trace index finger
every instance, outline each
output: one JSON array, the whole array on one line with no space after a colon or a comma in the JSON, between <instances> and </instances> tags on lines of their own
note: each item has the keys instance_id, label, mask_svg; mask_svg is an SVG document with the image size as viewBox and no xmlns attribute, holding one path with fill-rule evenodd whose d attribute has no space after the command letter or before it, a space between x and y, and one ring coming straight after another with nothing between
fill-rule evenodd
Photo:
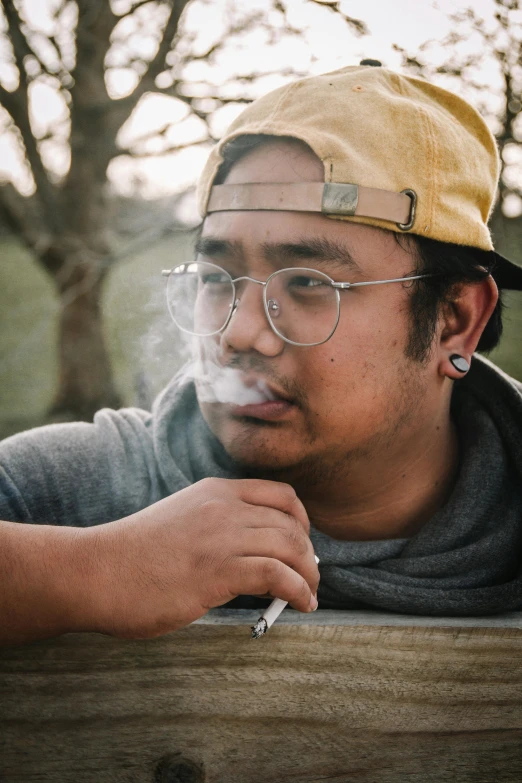
<instances>
[{"instance_id":1,"label":"index finger","mask_svg":"<svg viewBox=\"0 0 522 783\"><path fill-rule=\"evenodd\" d=\"M292 516L299 521L306 533L310 535L310 523L304 506L291 485L281 482L258 479L238 479L233 482L238 486L239 496L243 501L252 505L265 506L279 510Z\"/></svg>"}]
</instances>

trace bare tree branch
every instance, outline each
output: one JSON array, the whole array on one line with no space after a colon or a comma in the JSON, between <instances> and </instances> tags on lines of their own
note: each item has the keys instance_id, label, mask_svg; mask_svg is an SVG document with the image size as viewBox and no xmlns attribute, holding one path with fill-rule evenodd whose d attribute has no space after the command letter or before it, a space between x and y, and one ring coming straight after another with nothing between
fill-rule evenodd
<instances>
[{"instance_id":1,"label":"bare tree branch","mask_svg":"<svg viewBox=\"0 0 522 783\"><path fill-rule=\"evenodd\" d=\"M310 2L320 6L326 6L333 12L337 14L341 17L357 36L363 36L368 34L369 30L366 24L362 20L349 16L342 11L338 0L310 0Z\"/></svg>"},{"instance_id":2,"label":"bare tree branch","mask_svg":"<svg viewBox=\"0 0 522 783\"><path fill-rule=\"evenodd\" d=\"M231 37L248 32L263 21L265 15L256 12L250 15L247 19L243 19L236 24L229 26L224 35L202 53L196 54L192 52L180 60L183 63L198 61L208 61L227 45Z\"/></svg>"},{"instance_id":3,"label":"bare tree branch","mask_svg":"<svg viewBox=\"0 0 522 783\"><path fill-rule=\"evenodd\" d=\"M20 83L27 87L29 82L27 73L24 64L24 58L29 55L35 56L25 36L22 31L22 20L14 3L13 0L1 0L8 26L8 30L19 75Z\"/></svg>"},{"instance_id":4,"label":"bare tree branch","mask_svg":"<svg viewBox=\"0 0 522 783\"><path fill-rule=\"evenodd\" d=\"M161 41L156 54L150 62L148 69L139 82L134 90L129 96L114 102L118 107L120 111L124 107L128 114L136 105L138 101L147 91L151 91L156 89L155 82L156 78L162 71L165 67L166 57L171 48L173 40L178 31L178 27L181 16L189 0L171 0L172 4L172 8L166 23Z\"/></svg>"},{"instance_id":5,"label":"bare tree branch","mask_svg":"<svg viewBox=\"0 0 522 783\"><path fill-rule=\"evenodd\" d=\"M4 100L4 106L9 112L21 135L29 164L31 168L36 185L38 197L41 201L48 225L51 230L59 230L61 225L60 214L57 208L57 199L56 192L49 179L38 150L37 143L32 131L29 114L29 105L28 80L23 61L28 52L27 42L20 29L21 19L15 6L13 0L2 0L4 11L8 24L9 33L19 73L20 82L18 87L13 93L9 93L3 87L1 93Z\"/></svg>"},{"instance_id":6,"label":"bare tree branch","mask_svg":"<svg viewBox=\"0 0 522 783\"><path fill-rule=\"evenodd\" d=\"M58 44L53 36L47 36L39 31L34 31L30 34L36 40L40 39L53 48L59 63L59 69L50 68L38 53L23 28L27 26L22 19L13 0L1 0L8 23L8 29L15 57L15 61L20 75L20 79L28 83L29 79L24 62L25 58L29 56L35 59L42 73L46 73L50 76L55 76L66 70L63 65L61 54Z\"/></svg>"},{"instance_id":7,"label":"bare tree branch","mask_svg":"<svg viewBox=\"0 0 522 783\"><path fill-rule=\"evenodd\" d=\"M509 69L503 68L504 87L506 98L505 116L501 133L497 136L501 149L508 143L512 141L514 136L514 124L519 112L512 110L514 94L513 87L513 78Z\"/></svg>"},{"instance_id":8,"label":"bare tree branch","mask_svg":"<svg viewBox=\"0 0 522 783\"><path fill-rule=\"evenodd\" d=\"M156 130L153 130L140 136L133 141L132 146L135 147L148 141L165 136L170 129L173 125L173 123L168 122ZM119 149L122 150L121 145L119 145Z\"/></svg>"},{"instance_id":9,"label":"bare tree branch","mask_svg":"<svg viewBox=\"0 0 522 783\"><path fill-rule=\"evenodd\" d=\"M63 61L60 47L54 35L45 35L39 32L34 34L34 38L37 40L43 41L51 47L58 62L58 68L52 68L45 63L32 46L33 56L38 60L41 70L51 76L56 76L61 78L68 73Z\"/></svg>"},{"instance_id":10,"label":"bare tree branch","mask_svg":"<svg viewBox=\"0 0 522 783\"><path fill-rule=\"evenodd\" d=\"M20 109L20 92L17 90L11 92L7 90L0 84L0 103L8 112L13 120L14 122L14 116Z\"/></svg>"},{"instance_id":11,"label":"bare tree branch","mask_svg":"<svg viewBox=\"0 0 522 783\"><path fill-rule=\"evenodd\" d=\"M33 47L20 26L20 44L24 46L25 52L24 59L29 56L35 59L39 67L41 72L52 76L56 75L56 71L50 69ZM22 63L23 70L26 72L25 63ZM18 69L21 70L20 64L17 61ZM47 40L48 40L45 36L41 36Z\"/></svg>"},{"instance_id":12,"label":"bare tree branch","mask_svg":"<svg viewBox=\"0 0 522 783\"><path fill-rule=\"evenodd\" d=\"M143 6L148 5L152 2L155 2L155 0L139 0L139 2L134 3L130 9L122 14L118 16L118 21L132 15L139 8Z\"/></svg>"},{"instance_id":13,"label":"bare tree branch","mask_svg":"<svg viewBox=\"0 0 522 783\"><path fill-rule=\"evenodd\" d=\"M252 103L253 98L242 97L241 96L228 98L218 95L209 94L203 97L199 96L183 96L177 93L177 97L181 100L189 102L204 100L210 100L215 101L222 105L235 104L247 104ZM213 112L204 112L205 115Z\"/></svg>"},{"instance_id":14,"label":"bare tree branch","mask_svg":"<svg viewBox=\"0 0 522 783\"><path fill-rule=\"evenodd\" d=\"M194 148L206 144L210 141L217 141L214 137L211 136L209 131L207 138L196 141L192 141L176 144L172 144L158 151L139 150L133 147L121 148L119 154L129 156L136 159L155 158L159 157L188 148Z\"/></svg>"},{"instance_id":15,"label":"bare tree branch","mask_svg":"<svg viewBox=\"0 0 522 783\"><path fill-rule=\"evenodd\" d=\"M69 0L61 0L54 11L53 15L53 19L56 20L59 18L65 9L69 2Z\"/></svg>"},{"instance_id":16,"label":"bare tree branch","mask_svg":"<svg viewBox=\"0 0 522 783\"><path fill-rule=\"evenodd\" d=\"M295 69L291 67L277 69L276 71L263 71L263 73L255 72L246 73L244 74L238 73L234 75L233 81L239 83L250 83L255 82L262 77L273 76L285 77L287 76L295 79L307 76L309 73Z\"/></svg>"}]
</instances>

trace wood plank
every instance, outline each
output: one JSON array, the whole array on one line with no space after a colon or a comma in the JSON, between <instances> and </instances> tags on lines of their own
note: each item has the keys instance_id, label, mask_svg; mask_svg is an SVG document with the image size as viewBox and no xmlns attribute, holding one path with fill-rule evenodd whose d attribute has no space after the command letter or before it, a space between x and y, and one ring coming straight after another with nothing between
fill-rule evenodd
<instances>
[{"instance_id":1,"label":"wood plank","mask_svg":"<svg viewBox=\"0 0 522 783\"><path fill-rule=\"evenodd\" d=\"M0 782L5 783L146 783L200 783L258 783L348 781L367 783L447 783L501 783L522 780L522 613L488 618L423 618L377 613L319 611L309 616L287 610L264 638L251 641L249 631L258 613L239 610L220 610L182 630L156 640L125 642L94 634L67 635L59 639L0 650Z\"/></svg>"}]
</instances>

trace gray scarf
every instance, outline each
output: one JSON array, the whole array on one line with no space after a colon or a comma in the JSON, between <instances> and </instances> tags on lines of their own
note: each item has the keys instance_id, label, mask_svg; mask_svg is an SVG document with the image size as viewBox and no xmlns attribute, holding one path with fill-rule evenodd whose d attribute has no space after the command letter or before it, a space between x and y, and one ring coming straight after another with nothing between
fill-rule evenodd
<instances>
[{"instance_id":1,"label":"gray scarf","mask_svg":"<svg viewBox=\"0 0 522 783\"><path fill-rule=\"evenodd\" d=\"M311 538L320 562L321 582L318 594L320 608L377 608L398 612L427 615L485 615L522 608L522 386L481 357L475 356L468 376L456 383L453 411L459 434L462 458L456 486L447 504L412 538L361 542L337 541L312 527ZM154 412L154 447L166 495L209 475L227 478L239 478L238 469L208 428L201 415L192 385L181 387L171 384L156 402ZM242 607L265 606L263 600L243 597L229 604Z\"/></svg>"}]
</instances>

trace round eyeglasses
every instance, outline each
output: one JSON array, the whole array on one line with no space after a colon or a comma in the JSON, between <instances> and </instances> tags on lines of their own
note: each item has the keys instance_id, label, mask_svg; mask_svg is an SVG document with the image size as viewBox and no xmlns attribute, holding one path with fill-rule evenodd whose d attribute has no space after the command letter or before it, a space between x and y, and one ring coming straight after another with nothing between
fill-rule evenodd
<instances>
[{"instance_id":1,"label":"round eyeglasses","mask_svg":"<svg viewBox=\"0 0 522 783\"><path fill-rule=\"evenodd\" d=\"M365 286L410 281L433 276L429 275L417 275L385 280L354 283L346 282L336 282L327 275L317 270L296 267L279 270L271 274L265 282L246 276L234 278L224 269L210 262L196 261L182 264L161 273L167 277L167 304L171 317L180 330L193 336L210 337L223 331L228 325L240 302L237 289L239 284L245 281L263 286L263 301L266 317L273 331L287 343L305 347L323 344L333 336L340 317L340 291Z\"/></svg>"}]
</instances>

